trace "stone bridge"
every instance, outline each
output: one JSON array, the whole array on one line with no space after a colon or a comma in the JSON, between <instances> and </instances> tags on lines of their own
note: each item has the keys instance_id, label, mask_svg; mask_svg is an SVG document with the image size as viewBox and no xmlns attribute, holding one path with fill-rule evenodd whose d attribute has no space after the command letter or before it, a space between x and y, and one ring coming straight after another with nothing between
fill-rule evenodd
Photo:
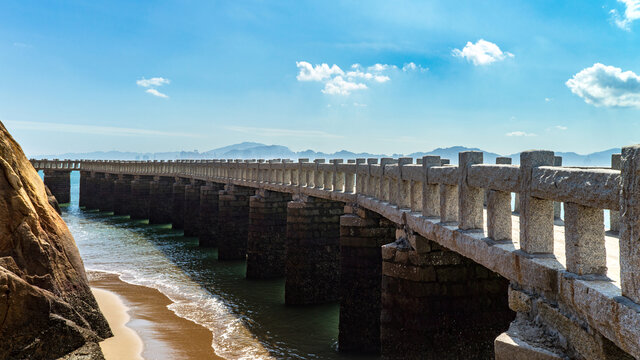
<instances>
[{"instance_id":1,"label":"stone bridge","mask_svg":"<svg viewBox=\"0 0 640 360\"><path fill-rule=\"evenodd\" d=\"M80 170L80 205L159 223L170 223L188 236L197 236L201 245L218 247L219 259L247 259L247 278L285 277L285 304L296 305L340 301L339 350L347 352L381 352L383 358L488 358L505 359L640 359L640 145L623 148L622 154L613 155L611 168L560 167L561 160L549 151L528 151L520 154L520 165L511 165L510 158L498 158L497 164L483 164L482 152L461 152L456 167L436 156L426 156L414 163L412 158L315 161L261 160L141 161L81 161L31 160L36 169L44 170L45 182L61 203L69 200L69 171ZM610 229L605 229L605 209L610 217ZM561 220L560 203L564 203L564 216Z\"/></svg>"}]
</instances>

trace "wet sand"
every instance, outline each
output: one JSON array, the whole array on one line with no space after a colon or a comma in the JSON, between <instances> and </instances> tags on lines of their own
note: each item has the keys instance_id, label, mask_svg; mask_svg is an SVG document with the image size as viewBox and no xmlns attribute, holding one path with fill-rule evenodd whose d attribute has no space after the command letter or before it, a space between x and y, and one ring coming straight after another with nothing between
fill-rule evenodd
<instances>
[{"instance_id":1,"label":"wet sand","mask_svg":"<svg viewBox=\"0 0 640 360\"><path fill-rule=\"evenodd\" d=\"M212 333L207 329L191 321L179 317L166 307L172 303L170 299L155 289L129 284L120 280L116 274L95 273L90 275L90 283L98 300L100 307L110 324L115 336L102 342L101 346L107 360L114 359L137 359L141 358L139 354L145 359L223 359L216 355L211 346L212 342Z\"/></svg>"}]
</instances>

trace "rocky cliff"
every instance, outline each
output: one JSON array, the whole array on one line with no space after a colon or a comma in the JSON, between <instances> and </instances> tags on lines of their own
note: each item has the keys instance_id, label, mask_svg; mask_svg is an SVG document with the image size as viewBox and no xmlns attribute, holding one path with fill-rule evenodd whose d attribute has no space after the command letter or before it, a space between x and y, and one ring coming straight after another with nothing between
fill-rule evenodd
<instances>
[{"instance_id":1,"label":"rocky cliff","mask_svg":"<svg viewBox=\"0 0 640 360\"><path fill-rule=\"evenodd\" d=\"M50 202L43 183L18 144L0 121L0 359L53 359L63 357L67 358L102 359L102 354L97 342L112 334L90 290L83 263L73 238L64 222Z\"/></svg>"}]
</instances>

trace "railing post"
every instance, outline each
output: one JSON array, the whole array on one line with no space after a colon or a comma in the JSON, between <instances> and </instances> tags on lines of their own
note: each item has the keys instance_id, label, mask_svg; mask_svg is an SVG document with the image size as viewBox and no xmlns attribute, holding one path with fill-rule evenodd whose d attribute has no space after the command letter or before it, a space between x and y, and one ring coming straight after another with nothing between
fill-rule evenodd
<instances>
[{"instance_id":1,"label":"railing post","mask_svg":"<svg viewBox=\"0 0 640 360\"><path fill-rule=\"evenodd\" d=\"M381 158L380 163L382 170L382 174L379 181L379 185L378 190L376 194L376 198L381 201L389 202L390 200L389 188L390 180L385 174L387 172L385 169L386 165L394 164L395 162L393 158Z\"/></svg>"},{"instance_id":2,"label":"railing post","mask_svg":"<svg viewBox=\"0 0 640 360\"><path fill-rule=\"evenodd\" d=\"M331 161L334 165L333 177L332 186L332 190L340 192L340 191L344 191L345 185L345 174L344 172L339 170L339 164L343 164L343 159L335 159Z\"/></svg>"},{"instance_id":3,"label":"railing post","mask_svg":"<svg viewBox=\"0 0 640 360\"><path fill-rule=\"evenodd\" d=\"M356 187L355 191L357 194L366 195L365 191L366 189L368 175L364 175L361 168L366 168L366 172L368 173L368 165L366 165L366 159L362 158L358 158L356 161L356 166L355 177Z\"/></svg>"},{"instance_id":4,"label":"railing post","mask_svg":"<svg viewBox=\"0 0 640 360\"><path fill-rule=\"evenodd\" d=\"M622 147L621 173L622 185L620 203L620 263L621 285L622 295L627 297L636 303L640 303L640 145Z\"/></svg>"},{"instance_id":5,"label":"railing post","mask_svg":"<svg viewBox=\"0 0 640 360\"><path fill-rule=\"evenodd\" d=\"M411 181L403 179L403 166L408 165L413 163L413 158L409 157L403 157L398 159L398 164L399 168L397 184L395 198L395 203L399 209L411 209Z\"/></svg>"},{"instance_id":6,"label":"railing post","mask_svg":"<svg viewBox=\"0 0 640 360\"><path fill-rule=\"evenodd\" d=\"M319 164L323 164L325 163L325 159L315 159L314 161L315 165L314 176L314 188L319 189L323 189L324 185L324 173L325 172L320 169Z\"/></svg>"},{"instance_id":7,"label":"railing post","mask_svg":"<svg viewBox=\"0 0 640 360\"><path fill-rule=\"evenodd\" d=\"M465 151L459 153L459 178L458 187L459 191L458 198L458 217L459 225L460 230L483 229L484 224L483 219L483 212L484 192L482 188L469 187L467 179L470 167L475 164L481 164L483 161L483 153L478 151Z\"/></svg>"},{"instance_id":8,"label":"railing post","mask_svg":"<svg viewBox=\"0 0 640 360\"><path fill-rule=\"evenodd\" d=\"M602 209L592 208L569 202L565 202L565 217L564 221L565 229L565 242L566 264L567 270L578 275L585 275L592 274L605 275L607 271L606 262L604 223L604 212Z\"/></svg>"},{"instance_id":9,"label":"railing post","mask_svg":"<svg viewBox=\"0 0 640 360\"><path fill-rule=\"evenodd\" d=\"M308 162L309 160L310 159L303 158L299 158L298 161L298 185L301 187L307 186L307 171L303 168L303 164Z\"/></svg>"},{"instance_id":10,"label":"railing post","mask_svg":"<svg viewBox=\"0 0 640 360\"><path fill-rule=\"evenodd\" d=\"M562 206L562 202L554 202L554 219L561 219ZM560 156L554 156L554 166L562 167L562 157Z\"/></svg>"},{"instance_id":11,"label":"railing post","mask_svg":"<svg viewBox=\"0 0 640 360\"><path fill-rule=\"evenodd\" d=\"M503 240L512 240L512 234L511 201L511 193L489 189L486 193L487 195L487 221L488 237L496 241ZM495 164L510 165L512 161L511 158L505 157L498 157Z\"/></svg>"},{"instance_id":12,"label":"railing post","mask_svg":"<svg viewBox=\"0 0 640 360\"><path fill-rule=\"evenodd\" d=\"M435 166L440 166L441 162L440 156L427 155L429 156L423 156L422 163L424 174L423 178L422 201L422 214L426 217L440 217L440 199L439 184L429 184L429 168Z\"/></svg>"},{"instance_id":13,"label":"railing post","mask_svg":"<svg viewBox=\"0 0 640 360\"><path fill-rule=\"evenodd\" d=\"M533 197L531 194L532 173L534 168L542 166L551 166L554 162L554 153L551 151L525 151L520 154L520 234L520 245L522 250L530 254L541 253L553 253L554 243L553 239L554 235L553 201Z\"/></svg>"},{"instance_id":14,"label":"railing post","mask_svg":"<svg viewBox=\"0 0 640 360\"><path fill-rule=\"evenodd\" d=\"M344 193L356 193L356 175L357 167L355 158L347 160L347 164L353 164L352 166L348 167L346 172L343 172L344 180Z\"/></svg>"},{"instance_id":15,"label":"railing post","mask_svg":"<svg viewBox=\"0 0 640 360\"><path fill-rule=\"evenodd\" d=\"M610 210L610 230L614 232L619 232L620 228L620 212L615 210ZM621 154L611 154L611 169L616 170L621 170Z\"/></svg>"},{"instance_id":16,"label":"railing post","mask_svg":"<svg viewBox=\"0 0 640 360\"><path fill-rule=\"evenodd\" d=\"M378 184L379 182L377 177L372 175L371 166L371 165L375 165L378 164L378 159L374 158L369 158L367 159L367 163L369 166L369 174L367 178L366 191L366 195L370 197L376 197L377 193Z\"/></svg>"}]
</instances>

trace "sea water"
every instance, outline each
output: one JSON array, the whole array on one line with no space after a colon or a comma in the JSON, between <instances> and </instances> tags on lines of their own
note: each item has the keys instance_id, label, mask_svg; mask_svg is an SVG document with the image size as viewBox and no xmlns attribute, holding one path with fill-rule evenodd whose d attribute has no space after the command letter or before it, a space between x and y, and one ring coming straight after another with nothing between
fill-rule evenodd
<instances>
[{"instance_id":1,"label":"sea water","mask_svg":"<svg viewBox=\"0 0 640 360\"><path fill-rule=\"evenodd\" d=\"M171 225L149 225L148 221L130 220L128 216L114 216L110 213L83 210L78 207L79 191L79 172L71 172L71 203L62 209L63 217L75 239L87 269L118 274L124 282L156 288L174 302L168 307L179 316L191 320L208 328L213 334L212 348L221 356L230 359L276 358L281 359L341 359L354 357L338 353L337 346L339 307L338 303L309 306L284 306L284 279L264 280L245 280L246 261L217 261L217 249L199 248L197 238L183 236L181 231L171 229Z\"/></svg>"}]
</instances>

